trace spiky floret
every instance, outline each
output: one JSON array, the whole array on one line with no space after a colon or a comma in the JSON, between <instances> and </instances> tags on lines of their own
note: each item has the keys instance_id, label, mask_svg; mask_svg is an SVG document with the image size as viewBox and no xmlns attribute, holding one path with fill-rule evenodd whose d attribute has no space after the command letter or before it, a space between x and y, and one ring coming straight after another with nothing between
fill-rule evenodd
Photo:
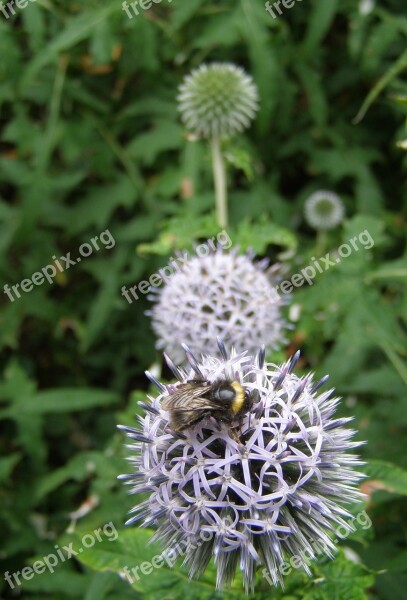
<instances>
[{"instance_id":1,"label":"spiky floret","mask_svg":"<svg viewBox=\"0 0 407 600\"><path fill-rule=\"evenodd\" d=\"M317 230L327 230L335 228L342 222L345 215L345 211L343 203L340 197L332 191L322 190L315 192L306 200L304 210L305 219L310 226Z\"/></svg>"},{"instance_id":2,"label":"spiky floret","mask_svg":"<svg viewBox=\"0 0 407 600\"><path fill-rule=\"evenodd\" d=\"M289 295L280 295L275 288L279 278L279 265L269 266L268 260L256 261L251 254L239 255L236 250L226 253L220 250L205 256L194 256L169 277L165 286L161 289L157 288L148 298L155 302L152 310L145 313L152 317L152 326L157 338L156 348L163 350L177 362L182 362L185 356L180 344L184 341L193 352L198 352L203 347L208 354L217 352L216 338L221 337L227 345L233 346L238 350L253 352L263 344L272 348L278 348L287 341L285 334L288 326L281 313L282 308L290 299Z\"/></svg>"},{"instance_id":3,"label":"spiky floret","mask_svg":"<svg viewBox=\"0 0 407 600\"><path fill-rule=\"evenodd\" d=\"M134 453L129 459L133 472L119 477L131 486L130 493L148 492L150 496L134 508L128 525L139 521L142 526L157 526L152 540L160 541L171 555L182 555L192 577L200 577L212 557L217 568L217 588L230 584L237 568L241 570L246 591L253 589L256 569L260 564L266 567L274 584L283 583L281 566L294 555L309 575L309 560L322 553L333 557L335 550L334 530L339 527L351 532L350 515L343 505L360 501L363 496L355 487L362 475L353 469L361 463L357 457L347 452L362 443L352 441L355 432L344 427L351 418L335 419L334 415L339 399L332 396L333 389L320 393L319 389L326 379L314 383L312 374L300 378L293 373L298 354L281 366L264 362L264 350L254 357L244 352L228 354L220 341L221 357L205 355L200 362L186 349L190 364L188 369L177 367L168 359L170 367L180 382L203 376L211 382L222 378L239 381L256 399L250 415L246 414L233 430L208 418L179 435L170 429L168 413L161 408L162 399L174 391L174 385L164 386L150 377L159 386L160 394L143 405L147 413L140 420L140 430L122 426L133 443L129 447Z\"/></svg>"},{"instance_id":4,"label":"spiky floret","mask_svg":"<svg viewBox=\"0 0 407 600\"><path fill-rule=\"evenodd\" d=\"M178 102L182 120L188 129L199 135L207 138L229 136L241 131L248 127L258 108L258 93L251 77L245 73L243 69L233 64L225 63L213 63L208 65L205 64L192 71L190 75L186 76L179 88Z\"/></svg>"}]
</instances>

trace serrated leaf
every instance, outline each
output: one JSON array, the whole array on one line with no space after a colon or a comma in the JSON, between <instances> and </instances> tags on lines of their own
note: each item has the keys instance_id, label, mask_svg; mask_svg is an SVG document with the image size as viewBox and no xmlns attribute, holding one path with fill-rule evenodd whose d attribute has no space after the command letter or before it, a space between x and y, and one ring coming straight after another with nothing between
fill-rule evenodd
<instances>
[{"instance_id":1,"label":"serrated leaf","mask_svg":"<svg viewBox=\"0 0 407 600\"><path fill-rule=\"evenodd\" d=\"M224 156L227 162L237 169L243 171L245 175L248 180L252 180L254 175L253 164L253 159L248 151L244 148L232 145L229 145L224 151Z\"/></svg>"},{"instance_id":2,"label":"serrated leaf","mask_svg":"<svg viewBox=\"0 0 407 600\"><path fill-rule=\"evenodd\" d=\"M246 220L241 221L232 235L233 242L238 245L244 250L251 248L258 254L264 253L269 245L274 245L289 249L295 249L297 246L297 239L294 233L287 229L275 224L264 217L258 222L253 223Z\"/></svg>"},{"instance_id":3,"label":"serrated leaf","mask_svg":"<svg viewBox=\"0 0 407 600\"><path fill-rule=\"evenodd\" d=\"M81 349L85 353L97 339L107 322L111 313L116 300L119 286L119 275L127 257L127 253L123 247L120 247L108 264L103 260L104 273L103 282L90 309L87 322L81 337Z\"/></svg>"},{"instance_id":4,"label":"serrated leaf","mask_svg":"<svg viewBox=\"0 0 407 600\"><path fill-rule=\"evenodd\" d=\"M369 476L369 480L373 480L377 484L376 489L380 489L392 493L407 495L407 471L391 463L375 459L371 459L363 469L364 472Z\"/></svg>"},{"instance_id":5,"label":"serrated leaf","mask_svg":"<svg viewBox=\"0 0 407 600\"><path fill-rule=\"evenodd\" d=\"M312 583L312 588L304 594L304 600L367 600L368 596L367 593L368 588L374 584L375 576L368 569L361 564L351 561L342 552L333 560L325 563L324 565L318 566L317 573L321 577L316 577Z\"/></svg>"},{"instance_id":6,"label":"serrated leaf","mask_svg":"<svg viewBox=\"0 0 407 600\"><path fill-rule=\"evenodd\" d=\"M356 242L358 249L352 252L353 255L362 255L364 250L369 250L374 247L380 247L385 243L386 239L384 232L384 225L383 220L370 215L371 214L359 214L350 219L345 221L344 226L343 243L349 243L350 240L356 237Z\"/></svg>"},{"instance_id":7,"label":"serrated leaf","mask_svg":"<svg viewBox=\"0 0 407 600\"><path fill-rule=\"evenodd\" d=\"M151 131L139 135L131 142L127 146L126 151L131 158L136 159L146 165L151 165L159 153L170 150L179 149L184 143L182 138L184 129L178 123L162 119L157 119L154 127Z\"/></svg>"},{"instance_id":8,"label":"serrated leaf","mask_svg":"<svg viewBox=\"0 0 407 600\"><path fill-rule=\"evenodd\" d=\"M76 550L82 549L77 558L82 562L93 569L104 572L111 571L118 573L122 579L129 582L135 590L142 592L146 598L150 598L159 593L161 598L171 597L182 598L186 600L198 598L210 598L222 600L236 600L242 596L241 589L233 589L222 593L216 591L213 578L205 575L198 581L191 581L185 570L181 570L178 566L170 567L168 562L163 559L159 560L163 550L159 545L148 543L153 531L139 529L120 531L117 541L100 541L91 548L83 548L78 538L74 546Z\"/></svg>"},{"instance_id":9,"label":"serrated leaf","mask_svg":"<svg viewBox=\"0 0 407 600\"><path fill-rule=\"evenodd\" d=\"M215 244L217 243L216 237L220 235L219 228L213 216L195 216L194 218L190 217L179 218L175 217L165 223L163 232L159 234L158 239L152 243L139 244L136 251L141 254L148 254L167 255L172 253L175 249L183 251L192 248L194 243L200 240L210 239L211 237L215 237ZM221 237L220 240L227 242L226 237Z\"/></svg>"}]
</instances>

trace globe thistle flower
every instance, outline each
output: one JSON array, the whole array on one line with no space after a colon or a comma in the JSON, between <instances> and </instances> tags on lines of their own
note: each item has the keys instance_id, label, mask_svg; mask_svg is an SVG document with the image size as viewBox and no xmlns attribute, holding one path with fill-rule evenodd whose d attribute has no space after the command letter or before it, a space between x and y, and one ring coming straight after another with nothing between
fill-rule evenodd
<instances>
[{"instance_id":1,"label":"globe thistle flower","mask_svg":"<svg viewBox=\"0 0 407 600\"><path fill-rule=\"evenodd\" d=\"M258 108L258 93L251 77L246 74L241 68L229 63L213 63L209 65L203 65L186 77L179 88L178 102L182 120L188 129L198 135L211 139L212 155L212 163L215 191L217 223L222 227L226 227L228 222L227 187L226 172L222 150L222 138L232 135L248 127Z\"/></svg>"},{"instance_id":2,"label":"globe thistle flower","mask_svg":"<svg viewBox=\"0 0 407 600\"><path fill-rule=\"evenodd\" d=\"M180 86L178 98L181 117L187 128L197 134L207 138L229 136L241 131L248 127L258 108L258 93L251 77L241 68L229 63L213 63L208 65L203 65L191 72Z\"/></svg>"},{"instance_id":3,"label":"globe thistle flower","mask_svg":"<svg viewBox=\"0 0 407 600\"><path fill-rule=\"evenodd\" d=\"M205 355L199 362L185 346L190 365L187 369L176 367L168 357L167 363L179 381L173 385L163 385L150 376L160 393L142 405L146 415L139 417L140 429L120 425L131 441L131 473L118 477L131 487L130 493L148 492L148 498L133 508L127 524L141 522L142 526L157 526L151 541L161 541L169 557L183 556L191 577L199 577L213 557L217 572L217 588L231 583L238 567L242 572L246 592L253 590L257 566L263 565L274 585L283 584L282 572L284 561L296 556L304 570L310 575L309 562L322 552L332 558L336 549L335 528L351 532L350 514L342 505L359 501L364 496L355 488L362 475L353 469L361 463L357 457L346 452L362 444L351 440L355 432L344 427L351 418L335 419L334 415L339 399L332 396L333 389L319 393L327 378L314 383L312 373L300 378L293 372L299 353L281 366L264 362L264 348L255 357L246 352L228 354L223 343L219 340L220 356ZM238 381L255 401L250 411L231 428L209 416L179 434L171 429L169 413L162 409L162 400L177 391L177 386L188 381L202 379L212 383L219 380Z\"/></svg>"},{"instance_id":4,"label":"globe thistle flower","mask_svg":"<svg viewBox=\"0 0 407 600\"><path fill-rule=\"evenodd\" d=\"M155 302L152 310L145 313L152 317L152 327L157 337L156 349L164 350L177 362L184 361L185 355L180 344L183 340L194 352L199 352L200 348L205 348L208 353L217 353L216 337L221 337L227 345L232 345L239 350L246 349L253 353L263 344L276 349L286 342L285 331L288 327L281 314L281 307L290 300L288 295L280 296L275 289L278 279L278 265L269 267L268 259L254 263L250 254L239 255L234 251L226 253L219 250L206 256L197 256L190 259L168 278L165 286L161 289L155 288L149 299Z\"/></svg>"},{"instance_id":5,"label":"globe thistle flower","mask_svg":"<svg viewBox=\"0 0 407 600\"><path fill-rule=\"evenodd\" d=\"M322 190L314 193L306 200L304 212L307 223L313 228L317 230L328 230L337 227L343 220L345 212L343 203L339 196L330 191Z\"/></svg>"}]
</instances>

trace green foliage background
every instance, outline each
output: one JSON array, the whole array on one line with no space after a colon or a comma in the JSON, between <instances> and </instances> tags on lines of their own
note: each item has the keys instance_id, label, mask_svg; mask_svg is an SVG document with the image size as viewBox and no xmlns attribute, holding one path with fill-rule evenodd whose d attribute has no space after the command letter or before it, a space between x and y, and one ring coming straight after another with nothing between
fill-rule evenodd
<instances>
[{"instance_id":1,"label":"green foliage background","mask_svg":"<svg viewBox=\"0 0 407 600\"><path fill-rule=\"evenodd\" d=\"M112 520L119 531L119 540L99 543L76 559L61 562L55 572L37 575L16 591L25 599L243 598L240 581L224 596L215 593L212 572L192 586L181 568L162 569L131 586L116 574L122 566L139 564L154 553L141 529L124 530L122 524L135 499L127 497L115 477L126 469L122 436L115 431L116 422L133 424L137 403L148 389L143 371L159 358L145 312L149 302L144 297L130 306L120 294L121 287L136 284L163 266L176 248L185 249L217 233L208 146L202 141L188 142L176 112L176 89L185 74L207 60L235 61L253 75L260 92L261 108L252 130L229 143L230 235L233 243L286 263L291 274L308 264L315 251L315 233L305 225L302 214L304 200L314 189L333 189L343 197L348 219L328 237L326 250L332 250L367 228L375 241L374 249L359 251L296 292L292 301L301 307L288 350L272 357L278 362L300 347L303 358L299 368L329 375L342 398L341 415L355 414L360 439L369 440L361 452L368 461L367 510L374 526L341 542L345 550L335 561L315 564L313 580L298 572L288 576L286 590L269 590L260 577L255 598L318 599L407 598L406 508L407 481L406 326L406 155L404 151L407 87L405 79L407 14L399 0L381 0L370 14L362 14L357 0L303 0L274 21L260 0L165 0L132 20L126 17L119 0L36 0L7 20L0 12L0 234L2 284L14 285L69 251L74 258L80 245L108 228L116 241L115 248L102 250L12 303L3 296L0 320L1 516L1 571L17 571L70 542L80 545L81 536ZM69 534L70 514L91 498L95 505ZM4 580L0 581L2 598L17 597ZM357 553L365 566L349 560L350 548Z\"/></svg>"}]
</instances>

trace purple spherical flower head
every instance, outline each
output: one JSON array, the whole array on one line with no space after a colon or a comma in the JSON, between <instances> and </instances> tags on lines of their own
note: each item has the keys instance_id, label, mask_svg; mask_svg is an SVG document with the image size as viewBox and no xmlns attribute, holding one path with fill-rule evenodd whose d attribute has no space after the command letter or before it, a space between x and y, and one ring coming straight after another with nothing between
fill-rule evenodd
<instances>
[{"instance_id":1,"label":"purple spherical flower head","mask_svg":"<svg viewBox=\"0 0 407 600\"><path fill-rule=\"evenodd\" d=\"M262 564L274 584L283 584L282 573L284 562L295 556L305 571L310 575L309 562L322 553L332 558L335 551L334 532L339 526L350 532L350 513L342 506L359 501L364 497L356 487L363 475L353 468L362 464L356 456L346 452L362 444L351 440L355 432L343 426L352 418L335 419L334 415L339 399L332 396L333 389L320 393L319 389L327 378L315 383L311 374L300 378L292 372L299 354L280 366L264 362L264 349L255 357L245 352L227 354L224 344L219 340L220 356L204 355L199 363L186 347L189 369L177 367L166 357L168 363L179 383L165 386L150 376L159 389L159 395L142 404L146 412L140 419L140 429L120 426L133 442L128 448L135 452L129 459L134 472L118 477L131 486L131 493L148 492L150 496L134 508L128 525L140 520L142 526L157 526L151 540L159 540L173 557L183 556L191 577L199 577L213 557L217 570L217 588L231 584L237 568L241 570L246 591L253 590L256 570ZM163 399L174 392L180 383L200 379L212 382L221 380L238 381L253 399L252 409L232 426L218 422L209 416L180 434L170 428L170 415L160 407Z\"/></svg>"},{"instance_id":2,"label":"purple spherical flower head","mask_svg":"<svg viewBox=\"0 0 407 600\"><path fill-rule=\"evenodd\" d=\"M267 259L254 261L254 255L250 253L239 255L236 249L226 253L220 249L205 256L193 256L183 264L166 279L166 283L162 289L155 289L149 297L154 303L152 310L145 313L152 317L152 326L157 338L156 348L164 351L178 364L184 361L185 356L180 343L185 342L193 352L198 353L202 347L209 354L216 354L217 350L216 340L219 336L229 346L235 347L237 351L246 350L253 353L262 345L275 349L280 347L287 342L286 331L289 327L282 315L282 308L290 299L289 295L280 295L275 288L280 278L278 265L270 265Z\"/></svg>"}]
</instances>

